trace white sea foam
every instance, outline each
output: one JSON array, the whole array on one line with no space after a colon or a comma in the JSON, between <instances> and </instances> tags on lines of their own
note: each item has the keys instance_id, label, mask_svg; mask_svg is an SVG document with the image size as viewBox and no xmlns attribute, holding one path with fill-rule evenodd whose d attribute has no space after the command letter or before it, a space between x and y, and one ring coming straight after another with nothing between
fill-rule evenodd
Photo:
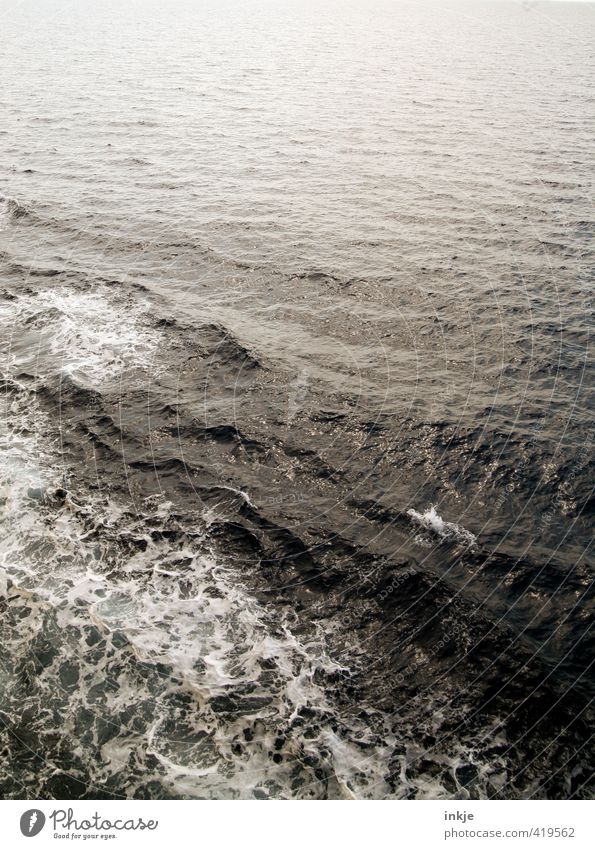
<instances>
[{"instance_id":1,"label":"white sea foam","mask_svg":"<svg viewBox=\"0 0 595 849\"><path fill-rule=\"evenodd\" d=\"M97 386L136 369L150 369L153 376L158 365L154 360L161 340L159 331L147 325L149 305L141 301L132 305L117 300L100 291L88 292L63 287L41 290L38 294L25 294L1 306L3 317L10 329L8 333L13 366L22 366L34 356L37 373L58 369L62 373L85 380ZM27 346L20 350L18 344L24 332L27 336Z\"/></svg>"},{"instance_id":2,"label":"white sea foam","mask_svg":"<svg viewBox=\"0 0 595 849\"><path fill-rule=\"evenodd\" d=\"M432 506L422 513L412 509L407 510L407 514L411 519L412 523L435 536L445 540L461 543L467 546L474 546L476 543L476 536L462 526L455 523L445 521L437 512L435 506Z\"/></svg>"},{"instance_id":3,"label":"white sea foam","mask_svg":"<svg viewBox=\"0 0 595 849\"><path fill-rule=\"evenodd\" d=\"M208 551L208 522L204 522L206 537L183 542L151 537L150 530L176 523L175 506L157 496L146 500L143 514L131 513L128 506L101 495L88 495L86 504L77 496L52 503L31 495L31 490L51 493L61 484L59 448L50 438L51 426L27 392L21 393L10 410L0 448L0 479L10 499L10 515L1 516L0 586L37 598L35 634L52 614L56 618L59 634L80 634L60 645L61 636L51 637L65 662L78 664L81 682L66 704L65 729L69 728L77 707L86 708L89 687L100 685L110 660L87 660L83 631L94 624L104 636L119 633L127 638L123 652L132 655L117 678L117 688L105 687L104 715L109 718L143 703L148 696L154 704L152 720L145 728L139 745L155 756L176 794L248 797L256 790L265 794L311 797L329 794L338 798L365 795L368 784L383 795L389 792L383 780L393 748L389 737L380 746L365 723L353 717L340 719L318 679L321 675L343 671L341 666L327 651L323 633L297 637L288 621L272 617L244 587L232 566L221 562ZM129 742L124 736L120 747L111 739L105 744L104 763L114 769L126 761L125 752ZM149 693L135 674L135 660L147 671L159 664L171 674L157 673ZM180 691L192 694L193 707L182 722L171 702ZM29 632L17 627L14 653L29 651ZM279 764L270 758L275 739L284 739ZM55 693L61 686L49 668L43 675ZM129 540L141 538L146 544L131 551ZM252 728L253 738L246 742L243 732ZM7 425L25 425L21 434ZM292 789L298 775L301 788ZM324 782L314 773L324 772ZM193 529L202 521L198 514Z\"/></svg>"}]
</instances>

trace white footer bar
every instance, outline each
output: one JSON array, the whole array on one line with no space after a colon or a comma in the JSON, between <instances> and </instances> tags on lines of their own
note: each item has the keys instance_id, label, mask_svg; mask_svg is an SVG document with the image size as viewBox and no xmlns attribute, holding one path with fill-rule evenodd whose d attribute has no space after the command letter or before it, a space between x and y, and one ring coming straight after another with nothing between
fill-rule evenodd
<instances>
[{"instance_id":1,"label":"white footer bar","mask_svg":"<svg viewBox=\"0 0 595 849\"><path fill-rule=\"evenodd\" d=\"M0 802L0 839L6 847L26 845L31 847L84 845L124 847L219 847L236 846L242 849L356 849L367 847L458 847L552 847L578 849L595 846L595 801L487 801L457 802L423 801L335 802L165 801L11 801Z\"/></svg>"}]
</instances>

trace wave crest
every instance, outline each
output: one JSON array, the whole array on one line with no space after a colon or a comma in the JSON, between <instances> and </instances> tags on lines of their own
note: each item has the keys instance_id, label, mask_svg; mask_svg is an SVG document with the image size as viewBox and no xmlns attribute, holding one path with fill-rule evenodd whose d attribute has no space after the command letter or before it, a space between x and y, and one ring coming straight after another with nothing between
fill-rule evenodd
<instances>
[{"instance_id":1,"label":"wave crest","mask_svg":"<svg viewBox=\"0 0 595 849\"><path fill-rule=\"evenodd\" d=\"M412 508L407 510L407 514L410 518L413 524L423 529L444 540L460 543L470 547L476 545L477 540L475 535L458 524L445 521L436 511L436 507L433 505L422 514Z\"/></svg>"}]
</instances>

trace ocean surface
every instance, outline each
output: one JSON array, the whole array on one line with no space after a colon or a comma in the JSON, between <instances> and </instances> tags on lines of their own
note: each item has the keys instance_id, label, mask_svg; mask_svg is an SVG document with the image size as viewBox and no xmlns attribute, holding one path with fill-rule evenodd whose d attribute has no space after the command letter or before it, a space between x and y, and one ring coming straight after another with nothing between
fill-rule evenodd
<instances>
[{"instance_id":1,"label":"ocean surface","mask_svg":"<svg viewBox=\"0 0 595 849\"><path fill-rule=\"evenodd\" d=\"M0 795L4 798L593 798L593 669L593 372L588 349L594 275L595 5L586 2L228 1L3 0L0 10L0 383Z\"/></svg>"}]
</instances>

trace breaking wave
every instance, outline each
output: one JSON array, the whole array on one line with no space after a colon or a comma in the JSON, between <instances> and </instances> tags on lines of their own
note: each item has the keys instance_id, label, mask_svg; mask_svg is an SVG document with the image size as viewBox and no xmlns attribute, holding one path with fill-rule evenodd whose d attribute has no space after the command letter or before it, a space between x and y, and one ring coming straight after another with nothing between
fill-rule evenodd
<instances>
[{"instance_id":1,"label":"breaking wave","mask_svg":"<svg viewBox=\"0 0 595 849\"><path fill-rule=\"evenodd\" d=\"M431 506L425 512L421 513L411 508L407 510L407 514L414 525L445 541L457 542L470 547L475 546L477 541L476 536L472 533L458 524L445 521L437 512L435 506Z\"/></svg>"}]
</instances>

